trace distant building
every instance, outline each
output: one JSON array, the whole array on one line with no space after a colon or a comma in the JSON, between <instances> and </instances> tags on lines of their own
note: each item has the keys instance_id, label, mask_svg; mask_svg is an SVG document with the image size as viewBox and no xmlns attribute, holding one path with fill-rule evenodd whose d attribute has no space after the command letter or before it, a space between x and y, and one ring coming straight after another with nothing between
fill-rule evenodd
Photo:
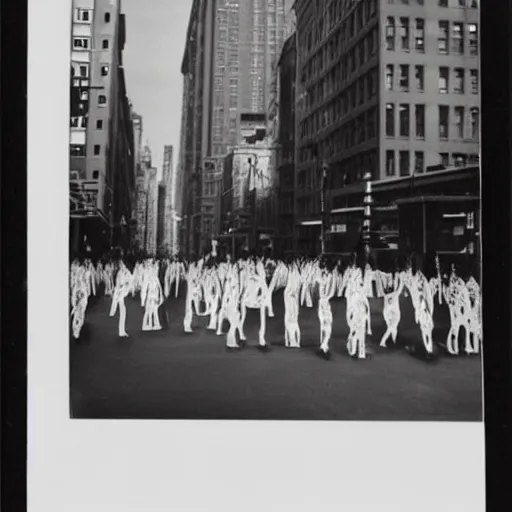
<instances>
[{"instance_id":1,"label":"distant building","mask_svg":"<svg viewBox=\"0 0 512 512\"><path fill-rule=\"evenodd\" d=\"M294 215L295 193L295 135L296 130L295 121L295 110L296 50L296 37L293 33L287 40L283 48L278 66L278 92L277 121L277 142L279 146L277 153L278 194L277 209L277 229L276 251L281 252L288 252L293 251L293 235L295 228Z\"/></svg>"},{"instance_id":2,"label":"distant building","mask_svg":"<svg viewBox=\"0 0 512 512\"><path fill-rule=\"evenodd\" d=\"M184 143L180 150L180 170L183 174L183 232L182 245L186 255L197 254L211 242L211 236L216 231L215 222L224 158L231 148L244 141L240 139L241 114L259 114L265 117L272 85L272 70L285 37L285 13L290 6L292 0L254 0L250 2L216 2L204 0L193 0L181 70L184 78L184 96L182 118L182 131ZM214 162L215 173L208 169L205 177L205 161Z\"/></svg>"},{"instance_id":3,"label":"distant building","mask_svg":"<svg viewBox=\"0 0 512 512\"><path fill-rule=\"evenodd\" d=\"M165 185L162 180L158 185L157 212L157 251L163 254L167 253L168 249L164 235L165 231L165 227L166 221L165 217L166 211L166 189Z\"/></svg>"},{"instance_id":4,"label":"distant building","mask_svg":"<svg viewBox=\"0 0 512 512\"><path fill-rule=\"evenodd\" d=\"M122 56L125 42L125 18L121 11L121 0L73 0L72 4L70 141L71 239L73 252L82 250L85 242L97 256L113 245L129 246L130 242L129 227L132 214L131 200L135 185L135 177L133 156L134 144L130 102L127 98Z\"/></svg>"},{"instance_id":5,"label":"distant building","mask_svg":"<svg viewBox=\"0 0 512 512\"><path fill-rule=\"evenodd\" d=\"M156 255L158 249L157 242L158 216L158 192L157 169L152 167L146 175L147 179L147 202L146 221L145 244L145 251L151 255Z\"/></svg>"}]
</instances>

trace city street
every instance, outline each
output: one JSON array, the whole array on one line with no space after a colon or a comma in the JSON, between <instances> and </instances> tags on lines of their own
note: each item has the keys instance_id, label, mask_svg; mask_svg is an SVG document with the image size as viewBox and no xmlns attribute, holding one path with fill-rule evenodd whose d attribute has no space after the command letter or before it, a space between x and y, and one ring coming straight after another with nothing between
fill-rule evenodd
<instances>
[{"instance_id":1,"label":"city street","mask_svg":"<svg viewBox=\"0 0 512 512\"><path fill-rule=\"evenodd\" d=\"M194 317L194 334L183 333L184 297L169 298L161 309L164 328L158 332L141 332L143 310L138 299L127 299L129 339L117 337L117 320L108 316L110 299L104 297L91 299L80 341L71 340L70 349L72 418L190 419L261 419L435 421L480 421L482 416L481 357L442 355L432 363L412 356L402 347L387 350L377 347L384 329L380 300L372 300L372 337L368 340L373 349L372 359L365 361L354 361L347 355L345 345L347 332L344 299L332 300L334 319L331 361L326 361L315 356L319 335L316 309L301 308L300 316L303 349L284 349L283 301L282 293L274 296L275 317L267 320L267 340L273 347L267 354L256 350L259 324L259 311L249 311L246 323L247 347L236 353L226 352L224 339L205 329L207 319ZM413 320L410 299L403 299L398 345L420 341L420 333ZM446 311L438 310L435 319L436 325L445 325L434 330L434 340L445 340L447 331Z\"/></svg>"}]
</instances>

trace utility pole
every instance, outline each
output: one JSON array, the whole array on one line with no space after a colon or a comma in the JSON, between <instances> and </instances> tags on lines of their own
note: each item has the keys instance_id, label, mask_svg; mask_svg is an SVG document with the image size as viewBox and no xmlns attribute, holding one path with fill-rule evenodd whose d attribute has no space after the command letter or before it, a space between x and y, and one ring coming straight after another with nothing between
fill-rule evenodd
<instances>
[{"instance_id":1,"label":"utility pole","mask_svg":"<svg viewBox=\"0 0 512 512\"><path fill-rule=\"evenodd\" d=\"M325 202L326 197L327 183L328 169L328 165L324 162L322 165L321 191L321 254L324 255L325 253L325 240L327 228L327 218Z\"/></svg>"}]
</instances>

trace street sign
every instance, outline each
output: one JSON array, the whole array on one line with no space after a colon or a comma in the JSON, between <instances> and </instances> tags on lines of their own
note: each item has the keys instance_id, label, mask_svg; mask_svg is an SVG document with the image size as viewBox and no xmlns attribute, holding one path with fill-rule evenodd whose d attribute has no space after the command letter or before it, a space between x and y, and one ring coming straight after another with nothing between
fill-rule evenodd
<instances>
[{"instance_id":1,"label":"street sign","mask_svg":"<svg viewBox=\"0 0 512 512\"><path fill-rule=\"evenodd\" d=\"M332 224L330 231L333 233L346 233L347 231L347 225L345 224L334 224L333 226Z\"/></svg>"}]
</instances>

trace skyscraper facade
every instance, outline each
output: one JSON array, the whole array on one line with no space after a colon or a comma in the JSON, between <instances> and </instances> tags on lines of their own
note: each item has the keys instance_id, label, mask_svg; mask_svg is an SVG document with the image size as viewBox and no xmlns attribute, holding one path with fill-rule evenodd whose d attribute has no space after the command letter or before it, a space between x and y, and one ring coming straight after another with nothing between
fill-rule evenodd
<instances>
[{"instance_id":1,"label":"skyscraper facade","mask_svg":"<svg viewBox=\"0 0 512 512\"><path fill-rule=\"evenodd\" d=\"M241 113L265 113L269 102L273 77L272 72L285 36L285 5L292 2L283 0L251 0L242 2L230 0L195 0L192 7L182 70L186 95L184 106L191 114L184 116L182 128L189 136L180 156L181 170L189 179L185 178L183 203L189 207L186 211L185 229L190 247L196 253L208 246L212 235L216 204L221 191L224 158L230 148L242 142L240 135ZM203 165L206 159L210 165Z\"/></svg>"},{"instance_id":2,"label":"skyscraper facade","mask_svg":"<svg viewBox=\"0 0 512 512\"><path fill-rule=\"evenodd\" d=\"M297 0L295 4L297 19L298 90L297 97L300 107L298 114L299 131L296 167L296 221L306 225L321 217L321 170L323 162L329 165L328 188L332 206L336 208L345 205L345 196L350 193L350 186L360 183L365 173L370 173L373 180L382 180L424 172L434 167L477 162L479 150L479 87L478 26L479 14L477 2L411 0L407 2L383 0ZM304 250L311 245L311 227L299 228L297 242Z\"/></svg>"},{"instance_id":3,"label":"skyscraper facade","mask_svg":"<svg viewBox=\"0 0 512 512\"><path fill-rule=\"evenodd\" d=\"M158 197L159 193L158 188L157 173L157 169L152 166L146 174L147 194L147 198L145 244L145 251L151 255L155 255L158 250L157 240L158 226Z\"/></svg>"},{"instance_id":4,"label":"skyscraper facade","mask_svg":"<svg viewBox=\"0 0 512 512\"><path fill-rule=\"evenodd\" d=\"M178 187L177 170L174 165L173 154L173 145L167 145L164 147L163 170L163 182L165 189L165 206L163 240L164 238L164 250L170 254L176 254L177 250L178 226L177 196L178 192Z\"/></svg>"},{"instance_id":5,"label":"skyscraper facade","mask_svg":"<svg viewBox=\"0 0 512 512\"><path fill-rule=\"evenodd\" d=\"M71 63L70 159L70 182L75 193L71 206L71 216L78 222L71 222L72 238L82 239L85 233L90 239L98 235L96 243L109 245L118 243L120 234L118 228L123 218L127 221L131 218L132 208L131 199L134 187L133 152L133 133L130 104L127 97L123 63L123 51L126 37L125 30L125 18L121 11L121 0L73 0L72 8ZM107 240L100 242L100 233L107 233Z\"/></svg>"}]
</instances>

